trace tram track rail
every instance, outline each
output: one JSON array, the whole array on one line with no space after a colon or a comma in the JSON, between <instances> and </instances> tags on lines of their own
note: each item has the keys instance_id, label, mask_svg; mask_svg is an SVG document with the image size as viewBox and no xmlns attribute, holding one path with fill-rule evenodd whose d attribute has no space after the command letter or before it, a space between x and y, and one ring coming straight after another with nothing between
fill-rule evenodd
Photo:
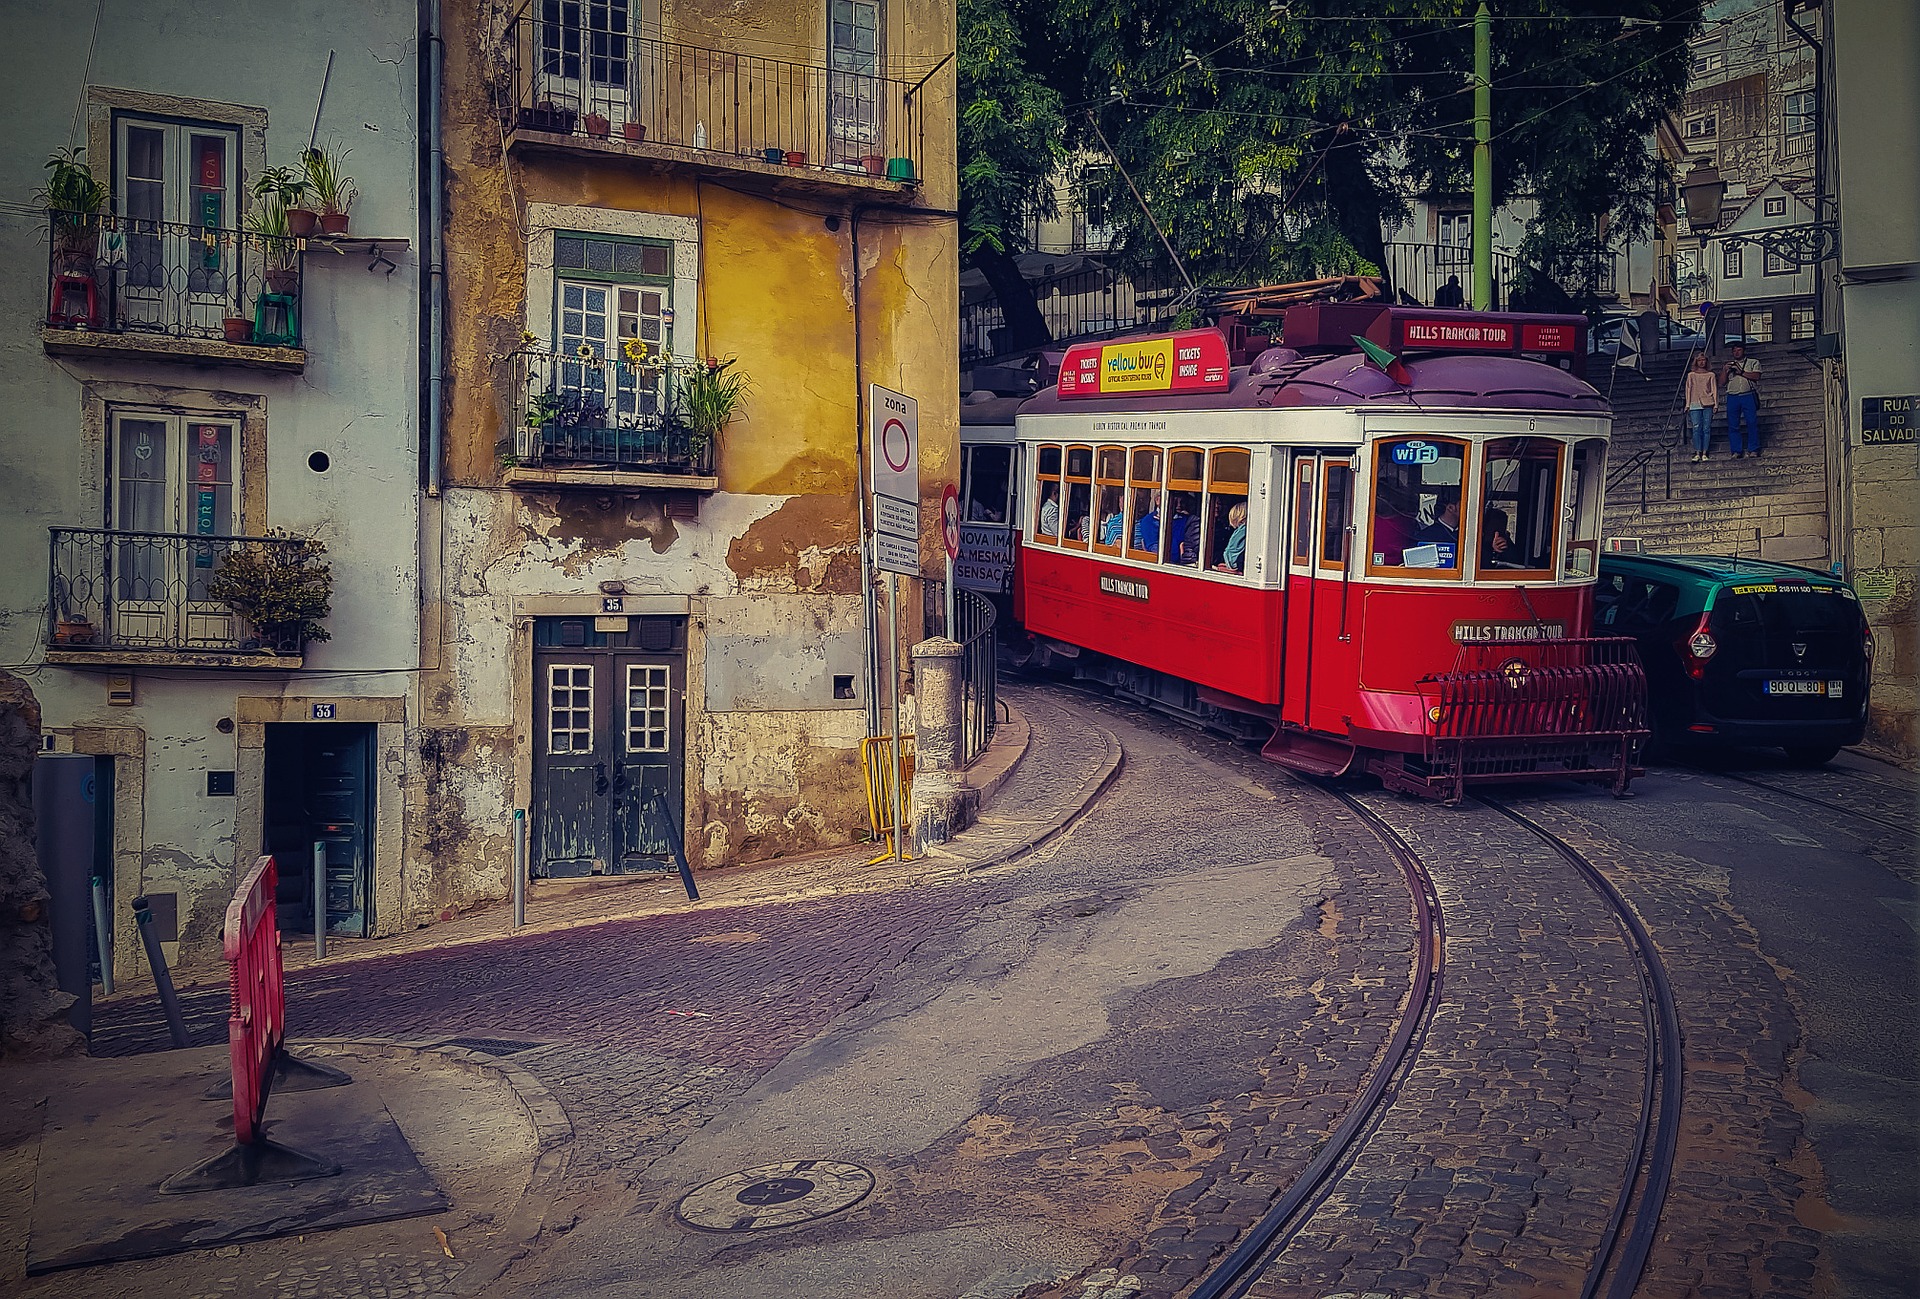
<instances>
[{"instance_id":1,"label":"tram track rail","mask_svg":"<svg viewBox=\"0 0 1920 1299\"><path fill-rule=\"evenodd\" d=\"M1903 824L1854 807L1799 790L1741 774L1713 769L1708 774L1715 778L1728 780L1789 798L1804 804L1857 819L1898 835L1911 835L1914 831L1913 824ZM1893 788L1871 778L1859 778L1864 783L1871 783L1886 788Z\"/></svg>"}]
</instances>

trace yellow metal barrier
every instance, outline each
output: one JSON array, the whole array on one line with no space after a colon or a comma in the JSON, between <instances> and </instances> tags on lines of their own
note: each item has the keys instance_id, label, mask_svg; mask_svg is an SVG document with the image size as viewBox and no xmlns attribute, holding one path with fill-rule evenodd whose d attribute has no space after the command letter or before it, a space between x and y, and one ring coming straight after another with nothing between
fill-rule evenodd
<instances>
[{"instance_id":1,"label":"yellow metal barrier","mask_svg":"<svg viewBox=\"0 0 1920 1299\"><path fill-rule=\"evenodd\" d=\"M897 761L894 755L894 736L887 735L863 739L860 752L868 799L870 824L875 840L885 836L889 849L868 864L876 864L896 856L893 816L894 810L894 779L898 779L903 815L911 817L910 795L914 761L912 735L905 735ZM907 854L903 851L897 853L900 860L908 860Z\"/></svg>"}]
</instances>

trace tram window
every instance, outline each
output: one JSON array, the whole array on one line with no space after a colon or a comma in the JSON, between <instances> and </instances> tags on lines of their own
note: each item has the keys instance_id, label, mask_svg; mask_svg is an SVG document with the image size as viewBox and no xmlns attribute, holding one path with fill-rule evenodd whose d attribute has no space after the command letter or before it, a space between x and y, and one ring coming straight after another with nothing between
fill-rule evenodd
<instances>
[{"instance_id":1,"label":"tram window","mask_svg":"<svg viewBox=\"0 0 1920 1299\"><path fill-rule=\"evenodd\" d=\"M1211 453L1207 512L1207 566L1217 572L1240 573L1244 571L1247 542L1249 452L1239 449L1218 449Z\"/></svg>"},{"instance_id":2,"label":"tram window","mask_svg":"<svg viewBox=\"0 0 1920 1299\"><path fill-rule=\"evenodd\" d=\"M1551 438L1523 437L1493 440L1486 444L1480 539L1480 569L1505 575L1511 572L1550 573L1554 567L1560 521L1558 504L1563 443Z\"/></svg>"},{"instance_id":3,"label":"tram window","mask_svg":"<svg viewBox=\"0 0 1920 1299\"><path fill-rule=\"evenodd\" d=\"M1010 446L980 445L968 448L967 462L964 467L967 480L966 497L966 519L971 522L1004 523L1007 517L1013 450Z\"/></svg>"},{"instance_id":4,"label":"tram window","mask_svg":"<svg viewBox=\"0 0 1920 1299\"><path fill-rule=\"evenodd\" d=\"M1195 567L1199 561L1204 480L1204 452L1190 448L1175 448L1168 452L1165 509L1165 563Z\"/></svg>"},{"instance_id":5,"label":"tram window","mask_svg":"<svg viewBox=\"0 0 1920 1299\"><path fill-rule=\"evenodd\" d=\"M1311 562L1311 548L1313 533L1314 475L1314 461L1312 455L1300 455L1295 461L1295 480L1293 500L1292 563L1298 566L1305 566Z\"/></svg>"},{"instance_id":6,"label":"tram window","mask_svg":"<svg viewBox=\"0 0 1920 1299\"><path fill-rule=\"evenodd\" d=\"M1126 449L1117 445L1098 448L1095 460L1097 470L1095 479L1094 548L1102 553L1116 555L1121 552L1126 524L1124 515L1126 472Z\"/></svg>"},{"instance_id":7,"label":"tram window","mask_svg":"<svg viewBox=\"0 0 1920 1299\"><path fill-rule=\"evenodd\" d=\"M1060 492L1061 448L1057 446L1040 446L1036 458L1036 480L1034 537L1048 544L1057 544L1060 530Z\"/></svg>"},{"instance_id":8,"label":"tram window","mask_svg":"<svg viewBox=\"0 0 1920 1299\"><path fill-rule=\"evenodd\" d=\"M1163 453L1159 447L1135 447L1131 454L1127 552L1130 558L1151 562L1158 561L1163 521L1160 516L1160 477Z\"/></svg>"},{"instance_id":9,"label":"tram window","mask_svg":"<svg viewBox=\"0 0 1920 1299\"><path fill-rule=\"evenodd\" d=\"M1091 517L1092 490L1091 475L1094 449L1086 446L1071 446L1066 449L1067 513L1063 543L1085 549L1093 536Z\"/></svg>"},{"instance_id":10,"label":"tram window","mask_svg":"<svg viewBox=\"0 0 1920 1299\"><path fill-rule=\"evenodd\" d=\"M1330 462L1325 465L1323 496L1320 568L1344 570L1347 558L1347 540L1352 511L1352 469L1347 463Z\"/></svg>"},{"instance_id":11,"label":"tram window","mask_svg":"<svg viewBox=\"0 0 1920 1299\"><path fill-rule=\"evenodd\" d=\"M1367 572L1405 575L1405 570L1442 570L1435 575L1454 578L1460 575L1461 520L1465 444L1457 441L1416 437L1381 440L1377 445Z\"/></svg>"},{"instance_id":12,"label":"tram window","mask_svg":"<svg viewBox=\"0 0 1920 1299\"><path fill-rule=\"evenodd\" d=\"M1604 439L1584 439L1574 447L1571 487L1575 516L1567 547L1565 572L1568 577L1592 577L1596 571L1602 516L1606 444Z\"/></svg>"}]
</instances>

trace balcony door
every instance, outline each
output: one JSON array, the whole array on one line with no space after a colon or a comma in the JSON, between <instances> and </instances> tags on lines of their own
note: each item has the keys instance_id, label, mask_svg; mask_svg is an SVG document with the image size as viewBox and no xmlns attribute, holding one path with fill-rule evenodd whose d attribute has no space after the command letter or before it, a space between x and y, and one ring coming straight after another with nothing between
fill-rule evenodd
<instances>
[{"instance_id":1,"label":"balcony door","mask_svg":"<svg viewBox=\"0 0 1920 1299\"><path fill-rule=\"evenodd\" d=\"M551 395L558 417L545 425L543 456L577 460L622 460L627 452L644 450L644 438L621 438L620 433L643 433L658 430L666 372L660 361L671 353L672 244L663 241L605 237L563 232L556 235L555 381ZM632 357L643 347L645 362L637 365Z\"/></svg>"},{"instance_id":2,"label":"balcony door","mask_svg":"<svg viewBox=\"0 0 1920 1299\"><path fill-rule=\"evenodd\" d=\"M828 81L829 103L827 164L858 163L863 157L884 154L879 91L881 6L878 0L828 0Z\"/></svg>"},{"instance_id":3,"label":"balcony door","mask_svg":"<svg viewBox=\"0 0 1920 1299\"><path fill-rule=\"evenodd\" d=\"M625 122L640 119L642 60L637 57L632 0L540 0L538 32L541 78L538 97L564 107L576 108L582 116L597 113L609 119L611 133L618 134Z\"/></svg>"},{"instance_id":4,"label":"balcony door","mask_svg":"<svg viewBox=\"0 0 1920 1299\"><path fill-rule=\"evenodd\" d=\"M239 639L239 620L227 606L208 597L215 574L217 547L193 541L194 537L232 537L237 531L237 421L171 413L115 412L113 418L113 484L110 509L109 580L113 642L169 648L233 648Z\"/></svg>"},{"instance_id":5,"label":"balcony door","mask_svg":"<svg viewBox=\"0 0 1920 1299\"><path fill-rule=\"evenodd\" d=\"M122 245L116 250L109 241L107 255L124 261L117 306L120 327L178 335L221 336L223 317L246 312L237 299L240 281L233 232L240 224L236 134L230 130L201 125L121 117L115 123L115 197L123 222Z\"/></svg>"}]
</instances>

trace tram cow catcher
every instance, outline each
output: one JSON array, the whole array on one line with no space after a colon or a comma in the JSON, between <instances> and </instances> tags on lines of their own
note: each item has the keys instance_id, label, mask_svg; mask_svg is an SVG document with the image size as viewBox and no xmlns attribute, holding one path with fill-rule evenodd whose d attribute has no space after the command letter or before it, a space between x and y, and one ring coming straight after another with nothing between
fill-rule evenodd
<instances>
[{"instance_id":1,"label":"tram cow catcher","mask_svg":"<svg viewBox=\"0 0 1920 1299\"><path fill-rule=\"evenodd\" d=\"M1030 635L1035 659L1261 742L1267 758L1317 775L1369 771L1391 788L1458 801L1472 784L1571 777L1626 791L1646 735L1646 682L1633 641L1591 635L1611 407L1583 378L1585 318L1321 302L1287 309L1279 345L1237 358L1218 328L1073 346L1064 356L1058 385L1021 403L1015 415L1015 614Z\"/></svg>"}]
</instances>

